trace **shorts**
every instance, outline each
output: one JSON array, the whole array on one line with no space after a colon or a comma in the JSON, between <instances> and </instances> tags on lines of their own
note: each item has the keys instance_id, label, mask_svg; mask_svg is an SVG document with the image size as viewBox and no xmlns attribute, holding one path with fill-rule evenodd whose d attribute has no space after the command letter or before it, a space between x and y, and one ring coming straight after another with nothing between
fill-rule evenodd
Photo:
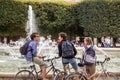
<instances>
[{"instance_id":1,"label":"shorts","mask_svg":"<svg viewBox=\"0 0 120 80\"><path fill-rule=\"evenodd\" d=\"M37 57L34 57L30 60L33 62L39 65L39 66L47 68L47 66L44 62L44 61Z\"/></svg>"},{"instance_id":2,"label":"shorts","mask_svg":"<svg viewBox=\"0 0 120 80\"><path fill-rule=\"evenodd\" d=\"M87 66L85 66L87 74L90 74L90 76L95 73L96 67L94 63L93 65Z\"/></svg>"},{"instance_id":3,"label":"shorts","mask_svg":"<svg viewBox=\"0 0 120 80\"><path fill-rule=\"evenodd\" d=\"M78 69L78 66L75 58L65 59L67 58L62 58L62 63L64 67L68 64L70 63L75 71L76 70Z\"/></svg>"}]
</instances>

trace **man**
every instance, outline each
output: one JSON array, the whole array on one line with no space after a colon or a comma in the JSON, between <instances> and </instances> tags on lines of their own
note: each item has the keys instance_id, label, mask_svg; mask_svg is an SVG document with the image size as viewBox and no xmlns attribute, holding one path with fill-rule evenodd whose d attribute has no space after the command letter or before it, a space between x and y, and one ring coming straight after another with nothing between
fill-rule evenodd
<instances>
[{"instance_id":1,"label":"man","mask_svg":"<svg viewBox=\"0 0 120 80\"><path fill-rule=\"evenodd\" d=\"M58 35L58 43L59 41L58 47L59 53L59 57L62 57L62 62L64 71L66 72L66 67L67 69L66 65L70 63L74 69L76 73L77 71L78 73L78 68L77 63L75 57L75 56L77 52L74 46L71 42L69 42L72 46L74 53L74 55L70 56L67 57L63 56L65 54L63 50L63 43L66 42L67 42L67 34L63 32L60 32Z\"/></svg>"},{"instance_id":2,"label":"man","mask_svg":"<svg viewBox=\"0 0 120 80\"><path fill-rule=\"evenodd\" d=\"M32 61L39 65L40 69L41 67L42 73L42 80L46 80L46 65L41 59L45 58L42 56L37 55L37 43L39 40L39 34L37 33L32 33L30 37L31 39L31 41L30 41L27 51L28 49L28 52L25 56L26 60L28 61Z\"/></svg>"}]
</instances>

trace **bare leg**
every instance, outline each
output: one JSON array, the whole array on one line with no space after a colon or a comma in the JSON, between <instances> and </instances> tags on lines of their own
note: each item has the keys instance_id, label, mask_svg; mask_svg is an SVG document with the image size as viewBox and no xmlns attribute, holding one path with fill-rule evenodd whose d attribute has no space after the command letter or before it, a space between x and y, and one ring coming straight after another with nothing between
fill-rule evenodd
<instances>
[{"instance_id":1,"label":"bare leg","mask_svg":"<svg viewBox=\"0 0 120 80\"><path fill-rule=\"evenodd\" d=\"M95 77L92 77L91 80L95 80Z\"/></svg>"},{"instance_id":2,"label":"bare leg","mask_svg":"<svg viewBox=\"0 0 120 80\"><path fill-rule=\"evenodd\" d=\"M78 73L79 72L77 68L75 71L75 73Z\"/></svg>"},{"instance_id":3,"label":"bare leg","mask_svg":"<svg viewBox=\"0 0 120 80\"><path fill-rule=\"evenodd\" d=\"M67 67L65 67L67 66L63 67L64 71L67 72Z\"/></svg>"},{"instance_id":4,"label":"bare leg","mask_svg":"<svg viewBox=\"0 0 120 80\"><path fill-rule=\"evenodd\" d=\"M77 76L76 75L75 80L79 80L79 76ZM79 72L77 68L75 71L75 73L78 73Z\"/></svg>"},{"instance_id":5,"label":"bare leg","mask_svg":"<svg viewBox=\"0 0 120 80\"><path fill-rule=\"evenodd\" d=\"M42 67L42 76L43 80L46 80L46 68L44 67Z\"/></svg>"},{"instance_id":6,"label":"bare leg","mask_svg":"<svg viewBox=\"0 0 120 80\"><path fill-rule=\"evenodd\" d=\"M43 80L46 80L46 68L45 67L41 67L40 65L40 67L42 71L42 76Z\"/></svg>"}]
</instances>

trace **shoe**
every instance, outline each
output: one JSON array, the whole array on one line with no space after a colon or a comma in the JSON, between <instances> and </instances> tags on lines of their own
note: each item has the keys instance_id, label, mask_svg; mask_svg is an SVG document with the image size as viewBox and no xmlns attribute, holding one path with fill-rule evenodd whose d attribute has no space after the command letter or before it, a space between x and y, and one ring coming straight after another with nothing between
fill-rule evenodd
<instances>
[{"instance_id":1,"label":"shoe","mask_svg":"<svg viewBox=\"0 0 120 80\"><path fill-rule=\"evenodd\" d=\"M38 78L40 79L36 79L39 80L44 80L42 78Z\"/></svg>"}]
</instances>

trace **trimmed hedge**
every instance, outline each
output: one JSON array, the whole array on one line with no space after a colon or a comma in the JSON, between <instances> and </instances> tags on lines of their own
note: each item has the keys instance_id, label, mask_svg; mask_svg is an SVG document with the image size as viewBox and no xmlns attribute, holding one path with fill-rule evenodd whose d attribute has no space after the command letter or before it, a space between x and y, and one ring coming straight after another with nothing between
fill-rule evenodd
<instances>
[{"instance_id":1,"label":"trimmed hedge","mask_svg":"<svg viewBox=\"0 0 120 80\"><path fill-rule=\"evenodd\" d=\"M29 4L33 6L33 9L35 13L36 17L37 24L42 35L45 35L50 34L56 37L57 37L57 34L62 31L66 32L71 36L85 36L98 37L105 36L120 37L120 13L120 1L118 0L108 1L110 0L85 0L82 2L76 4L72 4L66 5L67 3L63 3L61 2L57 4L58 3L48 2L45 3L33 2L24 3L26 2L20 2L16 0L1 0L0 3L0 26L0 35L3 36L25 36L25 32L24 27L28 18L27 17L27 12L28 6Z\"/></svg>"},{"instance_id":2,"label":"trimmed hedge","mask_svg":"<svg viewBox=\"0 0 120 80\"><path fill-rule=\"evenodd\" d=\"M1 0L0 3L0 36L16 36L25 35L24 27L27 19L27 5L24 3L16 2L12 0ZM21 33L18 33L19 32Z\"/></svg>"},{"instance_id":3,"label":"trimmed hedge","mask_svg":"<svg viewBox=\"0 0 120 80\"><path fill-rule=\"evenodd\" d=\"M76 19L77 19L79 28L81 28L81 26L84 30L84 36L98 37L105 36L119 37L120 36L119 32L120 34L120 13L119 15L120 11L120 1L113 1L109 2L111 1L99 0L101 1L97 0L99 1L95 0L88 0L84 2L78 4L73 7L75 13Z\"/></svg>"}]
</instances>

